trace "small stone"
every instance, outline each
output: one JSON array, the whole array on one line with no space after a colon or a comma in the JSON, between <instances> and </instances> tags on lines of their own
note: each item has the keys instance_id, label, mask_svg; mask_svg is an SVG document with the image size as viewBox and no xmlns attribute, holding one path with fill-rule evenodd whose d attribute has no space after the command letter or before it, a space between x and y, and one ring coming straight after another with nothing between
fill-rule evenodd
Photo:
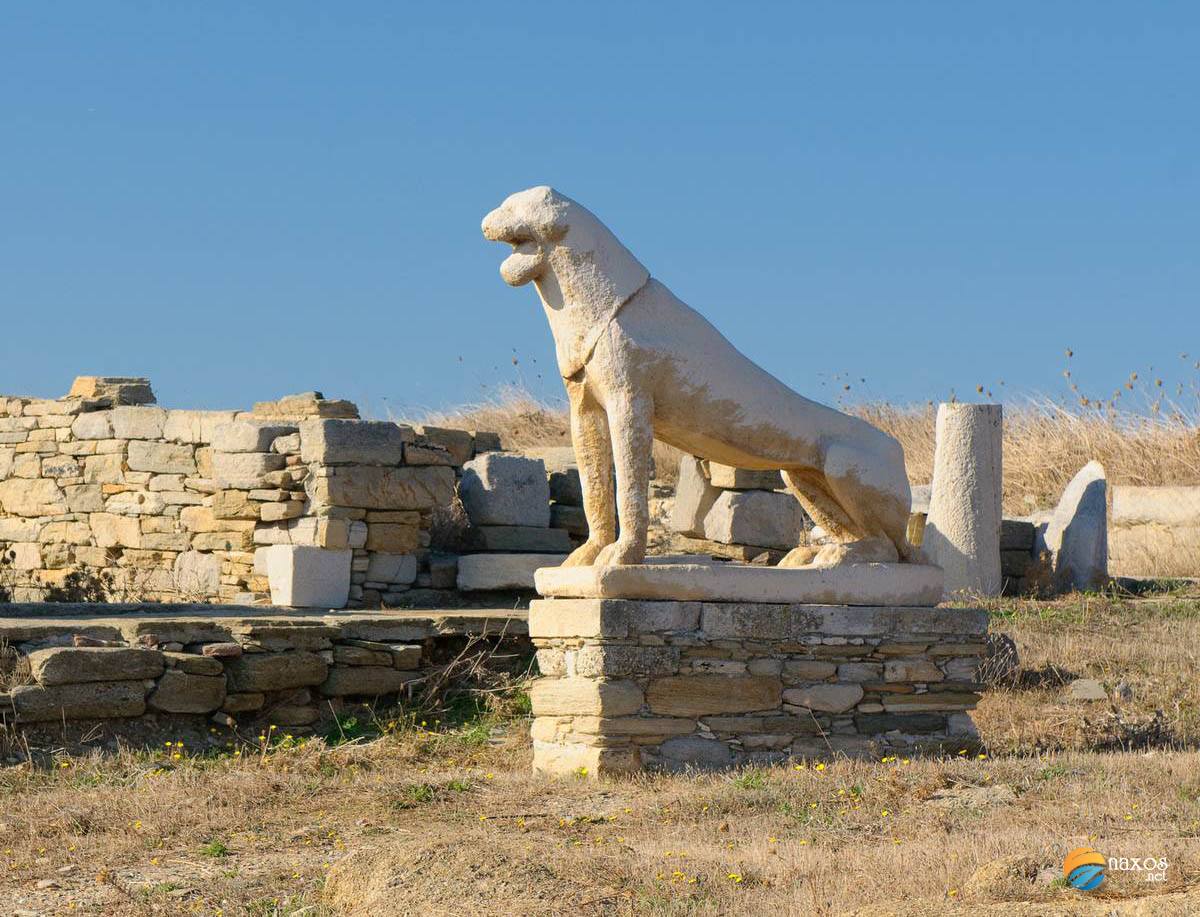
<instances>
[{"instance_id":1,"label":"small stone","mask_svg":"<svg viewBox=\"0 0 1200 917\"><path fill-rule=\"evenodd\" d=\"M1102 683L1094 679L1083 678L1074 680L1068 687L1068 693L1071 699L1079 701L1103 701L1108 700L1108 695Z\"/></svg>"},{"instance_id":2,"label":"small stone","mask_svg":"<svg viewBox=\"0 0 1200 917\"><path fill-rule=\"evenodd\" d=\"M803 688L789 689L783 692L783 700L787 703L823 712L840 713L851 710L865 695L861 684L821 684Z\"/></svg>"},{"instance_id":3,"label":"small stone","mask_svg":"<svg viewBox=\"0 0 1200 917\"><path fill-rule=\"evenodd\" d=\"M204 656L218 658L235 658L240 657L243 653L243 649L240 644L232 642L219 642L205 644L201 651Z\"/></svg>"}]
</instances>

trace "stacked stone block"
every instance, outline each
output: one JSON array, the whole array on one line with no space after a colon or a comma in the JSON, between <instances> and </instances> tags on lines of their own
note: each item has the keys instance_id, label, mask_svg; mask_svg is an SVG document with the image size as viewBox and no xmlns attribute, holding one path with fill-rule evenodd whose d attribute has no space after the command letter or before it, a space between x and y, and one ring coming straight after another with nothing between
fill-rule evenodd
<instances>
[{"instance_id":1,"label":"stacked stone block","mask_svg":"<svg viewBox=\"0 0 1200 917\"><path fill-rule=\"evenodd\" d=\"M358 420L355 406L311 392L256 404L254 412L169 410L154 405L148 380L81 376L67 398L53 399L0 397L0 589L13 601L76 600L212 601L247 604L288 601L341 606L375 606L395 600L423 577L430 583L436 572L429 558L429 530L434 510L452 503L458 468L478 451L500 447L493 434ZM343 557L348 567L346 589L332 589L328 570ZM269 557L280 575L271 583ZM313 550L340 552L337 557L314 554ZM303 559L321 563L306 569Z\"/></svg>"},{"instance_id":2,"label":"stacked stone block","mask_svg":"<svg viewBox=\"0 0 1200 917\"><path fill-rule=\"evenodd\" d=\"M514 454L487 453L464 464L459 491L470 525L465 537L466 551L458 560L457 586L460 591L528 591L534 589L533 574L538 567L559 565L573 546L566 529L551 527L550 486L543 460Z\"/></svg>"},{"instance_id":3,"label":"stacked stone block","mask_svg":"<svg viewBox=\"0 0 1200 917\"><path fill-rule=\"evenodd\" d=\"M0 717L18 725L83 720L141 717L146 714L206 715L222 726L262 722L290 728L309 727L345 699L365 700L396 694L421 681L429 665L422 644L366 640L350 637L341 626L319 622L241 622L233 636L217 624L180 620L141 623L159 628L134 637L133 644L76 635L75 646L38 646L38 641L15 644L19 664L28 674L28 682L0 695Z\"/></svg>"},{"instance_id":4,"label":"stacked stone block","mask_svg":"<svg viewBox=\"0 0 1200 917\"><path fill-rule=\"evenodd\" d=\"M669 522L671 530L689 539L689 547L701 552L743 561L774 564L788 551L804 541L811 526L797 500L787 491L779 471L757 471L737 468L684 455L681 460L674 504Z\"/></svg>"},{"instance_id":5,"label":"stacked stone block","mask_svg":"<svg viewBox=\"0 0 1200 917\"><path fill-rule=\"evenodd\" d=\"M979 700L978 666L985 652L986 612L962 608L825 606L592 599L543 599L531 603L529 625L542 677L532 686L534 769L557 773L717 767L844 754L857 756L944 745L960 746L975 734L968 712Z\"/></svg>"}]
</instances>

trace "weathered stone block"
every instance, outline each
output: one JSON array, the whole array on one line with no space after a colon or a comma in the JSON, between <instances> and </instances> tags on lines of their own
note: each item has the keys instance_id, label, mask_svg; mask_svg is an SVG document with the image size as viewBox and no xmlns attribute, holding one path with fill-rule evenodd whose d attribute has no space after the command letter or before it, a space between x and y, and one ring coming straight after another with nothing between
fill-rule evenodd
<instances>
[{"instance_id":1,"label":"weathered stone block","mask_svg":"<svg viewBox=\"0 0 1200 917\"><path fill-rule=\"evenodd\" d=\"M544 464L541 460L500 453L487 453L464 464L459 493L469 517L475 525L504 525L548 527L550 494Z\"/></svg>"},{"instance_id":2,"label":"weathered stone block","mask_svg":"<svg viewBox=\"0 0 1200 917\"><path fill-rule=\"evenodd\" d=\"M884 666L884 680L888 682L935 682L944 680L944 674L936 664L927 659L915 658L911 659L888 659Z\"/></svg>"},{"instance_id":3,"label":"weathered stone block","mask_svg":"<svg viewBox=\"0 0 1200 917\"><path fill-rule=\"evenodd\" d=\"M535 716L555 716L578 715L617 717L636 713L642 705L643 697L641 689L632 681L614 681L580 678L548 678L535 681L530 690L531 709Z\"/></svg>"},{"instance_id":4,"label":"weathered stone block","mask_svg":"<svg viewBox=\"0 0 1200 917\"><path fill-rule=\"evenodd\" d=\"M336 665L330 669L327 678L319 689L323 695L336 697L347 696L374 696L395 693L403 689L404 685L415 677L413 673L400 671L390 666L363 665L347 666Z\"/></svg>"},{"instance_id":5,"label":"weathered stone block","mask_svg":"<svg viewBox=\"0 0 1200 917\"><path fill-rule=\"evenodd\" d=\"M346 605L349 595L352 551L289 545L276 545L266 549L266 566L273 604L297 607L341 608Z\"/></svg>"},{"instance_id":6,"label":"weathered stone block","mask_svg":"<svg viewBox=\"0 0 1200 917\"><path fill-rule=\"evenodd\" d=\"M265 486L264 476L272 472L282 470L287 462L284 456L272 453L226 453L213 451L212 456L212 477L219 488L250 489Z\"/></svg>"},{"instance_id":7,"label":"weathered stone block","mask_svg":"<svg viewBox=\"0 0 1200 917\"><path fill-rule=\"evenodd\" d=\"M168 669L162 676L146 701L149 708L170 713L207 713L219 709L225 700L226 681L223 675L214 676L190 674L181 669Z\"/></svg>"},{"instance_id":8,"label":"weathered stone block","mask_svg":"<svg viewBox=\"0 0 1200 917\"><path fill-rule=\"evenodd\" d=\"M678 671L680 652L677 647L657 646L635 646L618 644L602 645L591 644L581 647L576 653L574 659L574 674L581 677L617 677L659 675L673 674Z\"/></svg>"},{"instance_id":9,"label":"weathered stone block","mask_svg":"<svg viewBox=\"0 0 1200 917\"><path fill-rule=\"evenodd\" d=\"M247 654L230 660L224 664L230 692L259 692L281 690L322 684L328 676L328 665L317 654L305 651Z\"/></svg>"},{"instance_id":10,"label":"weathered stone block","mask_svg":"<svg viewBox=\"0 0 1200 917\"><path fill-rule=\"evenodd\" d=\"M384 510L428 510L449 504L454 495L455 477L453 469L443 466L430 466L393 468L378 466L359 466L352 468L334 468L329 476L315 479L312 483L311 495L316 502L332 506Z\"/></svg>"},{"instance_id":11,"label":"weathered stone block","mask_svg":"<svg viewBox=\"0 0 1200 917\"><path fill-rule=\"evenodd\" d=\"M396 554L408 554L420 548L420 528L416 525L369 522L365 547L369 551L375 551Z\"/></svg>"},{"instance_id":12,"label":"weathered stone block","mask_svg":"<svg viewBox=\"0 0 1200 917\"><path fill-rule=\"evenodd\" d=\"M669 525L672 530L695 537L704 537L704 523L706 516L721 493L719 489L712 486L704 473L701 461L690 455L683 455L680 460L675 496Z\"/></svg>"},{"instance_id":13,"label":"weathered stone block","mask_svg":"<svg viewBox=\"0 0 1200 917\"><path fill-rule=\"evenodd\" d=\"M68 511L66 500L58 485L53 480L43 479L11 479L0 482L0 512L9 515L32 517L57 515Z\"/></svg>"},{"instance_id":14,"label":"weathered stone block","mask_svg":"<svg viewBox=\"0 0 1200 917\"><path fill-rule=\"evenodd\" d=\"M304 421L300 426L301 458L305 463L336 464L356 464L396 466L403 462L405 444L414 441L415 434L411 427L389 422L317 419Z\"/></svg>"},{"instance_id":15,"label":"weathered stone block","mask_svg":"<svg viewBox=\"0 0 1200 917\"><path fill-rule=\"evenodd\" d=\"M161 439L166 418L166 411L158 407L136 406L118 406L110 413L114 437L118 439L140 440L152 440Z\"/></svg>"},{"instance_id":16,"label":"weathered stone block","mask_svg":"<svg viewBox=\"0 0 1200 917\"><path fill-rule=\"evenodd\" d=\"M711 461L706 463L710 482L715 488L741 490L777 490L785 487L779 470L754 470L738 468Z\"/></svg>"},{"instance_id":17,"label":"weathered stone block","mask_svg":"<svg viewBox=\"0 0 1200 917\"><path fill-rule=\"evenodd\" d=\"M532 638L539 639L562 637L600 637L622 639L636 633L685 632L698 629L701 610L700 603L661 601L646 602L634 600L595 599L540 599L530 602L529 631Z\"/></svg>"},{"instance_id":18,"label":"weathered stone block","mask_svg":"<svg viewBox=\"0 0 1200 917\"><path fill-rule=\"evenodd\" d=\"M469 431L445 428L427 425L418 425L415 432L427 442L445 449L454 465L461 466L472 458L475 452L474 439Z\"/></svg>"},{"instance_id":19,"label":"weathered stone block","mask_svg":"<svg viewBox=\"0 0 1200 917\"><path fill-rule=\"evenodd\" d=\"M861 684L834 684L813 685L808 687L789 689L783 692L783 700L787 703L823 712L840 713L850 710L862 699L865 693Z\"/></svg>"},{"instance_id":20,"label":"weathered stone block","mask_svg":"<svg viewBox=\"0 0 1200 917\"><path fill-rule=\"evenodd\" d=\"M572 547L568 533L563 528L548 528L528 526L475 526L468 531L466 539L468 549L476 551L548 553L569 553Z\"/></svg>"},{"instance_id":21,"label":"weathered stone block","mask_svg":"<svg viewBox=\"0 0 1200 917\"><path fill-rule=\"evenodd\" d=\"M701 674L654 679L648 686L646 698L652 713L674 716L700 716L713 714L747 712L772 709L779 706L782 688L779 678L760 676L733 677Z\"/></svg>"},{"instance_id":22,"label":"weathered stone block","mask_svg":"<svg viewBox=\"0 0 1200 917\"><path fill-rule=\"evenodd\" d=\"M110 411L98 411L78 415L72 425L72 436L78 440L98 440L111 438L113 434Z\"/></svg>"},{"instance_id":23,"label":"weathered stone block","mask_svg":"<svg viewBox=\"0 0 1200 917\"><path fill-rule=\"evenodd\" d=\"M136 648L56 647L34 651L29 654L28 660L32 676L39 684L48 686L91 682L128 681L158 677L164 670L163 654L153 650Z\"/></svg>"},{"instance_id":24,"label":"weathered stone block","mask_svg":"<svg viewBox=\"0 0 1200 917\"><path fill-rule=\"evenodd\" d=\"M370 558L367 571L367 581L383 583L408 585L415 581L417 574L417 559L415 555L407 554L373 553Z\"/></svg>"},{"instance_id":25,"label":"weathered stone block","mask_svg":"<svg viewBox=\"0 0 1200 917\"><path fill-rule=\"evenodd\" d=\"M783 494L767 491L726 491L717 497L704 520L704 536L713 541L728 544L746 544L784 549L793 548L799 543L803 527L804 514L797 500L789 494Z\"/></svg>"},{"instance_id":26,"label":"weathered stone block","mask_svg":"<svg viewBox=\"0 0 1200 917\"><path fill-rule=\"evenodd\" d=\"M19 722L40 722L83 719L141 716L145 711L145 688L142 680L105 683L69 684L52 686L24 685L13 688L9 693Z\"/></svg>"},{"instance_id":27,"label":"weathered stone block","mask_svg":"<svg viewBox=\"0 0 1200 917\"><path fill-rule=\"evenodd\" d=\"M474 554L460 557L458 562L457 587L462 591L511 590L534 590L534 571L540 567L560 565L565 558L566 554Z\"/></svg>"},{"instance_id":28,"label":"weathered stone block","mask_svg":"<svg viewBox=\"0 0 1200 917\"><path fill-rule=\"evenodd\" d=\"M211 445L216 452L233 453L266 453L271 451L273 441L277 438L296 431L296 425L246 418L229 421L219 425L213 431Z\"/></svg>"},{"instance_id":29,"label":"weathered stone block","mask_svg":"<svg viewBox=\"0 0 1200 917\"><path fill-rule=\"evenodd\" d=\"M129 443L127 464L130 470L172 474L192 475L196 473L196 467L192 446L143 441L133 441Z\"/></svg>"}]
</instances>

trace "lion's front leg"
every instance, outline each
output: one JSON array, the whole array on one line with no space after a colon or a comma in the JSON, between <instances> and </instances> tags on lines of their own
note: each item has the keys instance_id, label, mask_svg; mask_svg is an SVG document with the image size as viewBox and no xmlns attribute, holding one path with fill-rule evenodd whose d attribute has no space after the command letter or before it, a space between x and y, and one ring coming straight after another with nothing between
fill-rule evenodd
<instances>
[{"instance_id":1,"label":"lion's front leg","mask_svg":"<svg viewBox=\"0 0 1200 917\"><path fill-rule=\"evenodd\" d=\"M616 541L616 508L613 481L613 460L608 422L603 408L587 390L583 381L565 380L570 404L570 416L573 445L580 476L584 508L589 530L588 539L568 556L562 566L591 566L605 547Z\"/></svg>"},{"instance_id":2,"label":"lion's front leg","mask_svg":"<svg viewBox=\"0 0 1200 917\"><path fill-rule=\"evenodd\" d=\"M642 564L645 558L649 518L648 494L653 436L653 405L648 397L621 392L608 398L608 416L617 482L617 503L620 533L618 539L600 552L595 561L596 566Z\"/></svg>"}]
</instances>

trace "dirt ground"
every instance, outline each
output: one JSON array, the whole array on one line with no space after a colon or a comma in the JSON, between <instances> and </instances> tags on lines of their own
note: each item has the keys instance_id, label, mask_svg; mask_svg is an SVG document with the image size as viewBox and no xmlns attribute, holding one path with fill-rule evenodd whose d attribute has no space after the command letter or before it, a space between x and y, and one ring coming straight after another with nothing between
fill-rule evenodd
<instances>
[{"instance_id":1,"label":"dirt ground","mask_svg":"<svg viewBox=\"0 0 1200 917\"><path fill-rule=\"evenodd\" d=\"M1139 599L1080 597L1053 603L996 602L993 629L1013 636L1021 652L1021 670L986 694L976 716L984 748L933 759L803 762L726 774L534 780L519 694L479 716L445 722L381 718L347 744L275 734L232 746L181 738L151 749L69 755L46 746L0 773L0 914L392 915L573 914L1183 914L1200 914L1200 715L1200 599L1176 594ZM1085 844L1125 862L1094 893L1071 890L1061 877L1064 854ZM1109 701L1073 701L1066 686L1077 677L1096 678L1108 688ZM24 756L18 737L9 736L9 755Z\"/></svg>"}]
</instances>

